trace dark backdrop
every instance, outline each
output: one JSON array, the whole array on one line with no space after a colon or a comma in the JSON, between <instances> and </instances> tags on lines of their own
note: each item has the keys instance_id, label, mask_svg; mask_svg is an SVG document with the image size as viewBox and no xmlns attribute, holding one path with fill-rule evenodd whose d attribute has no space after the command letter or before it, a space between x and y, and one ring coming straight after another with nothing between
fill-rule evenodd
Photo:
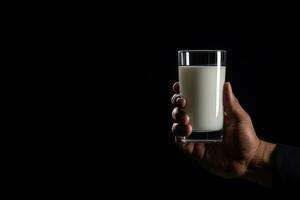
<instances>
[{"instance_id":1,"label":"dark backdrop","mask_svg":"<svg viewBox=\"0 0 300 200\"><path fill-rule=\"evenodd\" d=\"M191 191L196 193L214 188L218 190L254 189L265 190L259 186L245 181L224 179L210 174L198 166L195 162L176 147L171 131L172 120L171 116L172 106L170 102L173 83L178 80L177 63L177 51L181 49L227 49L227 70L226 79L232 83L233 89L241 104L252 118L256 131L260 138L270 141L294 145L299 145L298 123L299 119L298 92L298 62L299 30L292 21L266 20L231 21L221 17L211 18L204 16L195 16L193 21L188 17L171 16L152 18L144 18L140 12L138 15L113 18L99 22L85 20L80 27L75 23L78 32L73 36L68 32L61 40L73 50L68 54L76 67L70 66L66 73L70 79L66 84L77 83L72 87L74 98L67 102L71 115L70 126L75 129L67 139L74 138L77 142L71 143L76 151L74 155L75 164L84 180L99 181L104 180L105 185L120 190L126 187L126 193L132 194L138 191L157 194L160 190L169 193ZM77 178L70 173L72 180ZM62 91L64 95L70 89ZM74 152L70 147L67 152ZM91 183L92 187L98 186Z\"/></svg>"},{"instance_id":2,"label":"dark backdrop","mask_svg":"<svg viewBox=\"0 0 300 200\"><path fill-rule=\"evenodd\" d=\"M81 49L86 56L80 65L85 67L82 73L78 70L79 78L85 76L78 86L83 95L79 92L80 105L84 105L83 112L88 112L79 118L87 122L77 136L79 141L77 148L83 159L78 161L85 168L83 176L96 181L103 181L106 186L134 195L138 191L148 194L157 194L161 192L169 194L183 193L187 191L197 194L211 189L232 191L252 189L258 191L266 189L252 183L241 180L231 179L225 179L212 175L201 168L190 158L176 147L171 131L172 120L171 115L172 107L170 100L172 94L172 85L178 79L177 64L177 51L181 49L227 49L227 69L226 80L231 82L235 93L242 105L252 118L256 131L260 138L273 142L294 145L299 145L298 120L299 107L298 86L298 60L299 32L296 27L281 21L248 21L235 23L222 20L216 21L199 18L196 23L185 23L185 19L178 21L176 17L169 20L157 19L144 19L139 21L126 18L116 22L110 21L100 35L98 30L94 31L94 24L88 25L86 41L88 48ZM80 120L75 126L82 124Z\"/></svg>"},{"instance_id":3,"label":"dark backdrop","mask_svg":"<svg viewBox=\"0 0 300 200\"><path fill-rule=\"evenodd\" d=\"M97 191L107 187L122 194L126 193L134 194L138 191L144 194L157 194L161 191L171 194L184 193L189 190L196 194L208 191L214 187L216 191L225 190L250 189L265 190L257 185L240 180L228 180L209 174L176 147L171 131L172 120L171 115L172 107L170 101L173 83L178 80L177 69L177 51L181 49L224 49L228 51L227 74L226 80L232 83L234 91L240 102L251 116L256 130L260 138L270 141L294 145L299 145L298 127L299 121L298 73L299 33L297 20L292 16L288 19L281 18L282 12L275 13L280 17L269 16L263 9L261 18L257 16L256 10L251 10L247 19L239 18L241 13L232 13L232 19L225 18L228 14L213 15L201 14L205 10L209 11L213 7L197 6L195 12L187 8L188 14L180 14L182 9L157 6L161 12L148 8L146 4L141 8L119 9L114 5L109 13L103 12L96 6L94 11L80 12L76 9L70 14L63 11L64 16L60 17L53 21L52 12L39 22L38 15L33 15L34 20L25 21L24 26L17 32L25 35L15 37L17 44L19 38L22 48L15 48L30 55L17 58L24 64L36 66L29 71L32 77L22 76L32 84L28 87L22 84L17 84L20 88L24 87L30 104L23 106L30 110L34 107L48 118L33 113L38 120L28 119L39 135L32 140L41 147L31 152L38 152L38 156L32 158L39 163L30 170L38 171L38 184L43 181L49 182L54 188L58 187L65 191L65 186L75 186L80 189L84 186ZM35 50L27 52L27 46ZM244 9L234 9L242 13ZM167 14L172 9L173 15ZM39 151L46 148L46 152ZM40 158L45 159L43 164Z\"/></svg>"}]
</instances>

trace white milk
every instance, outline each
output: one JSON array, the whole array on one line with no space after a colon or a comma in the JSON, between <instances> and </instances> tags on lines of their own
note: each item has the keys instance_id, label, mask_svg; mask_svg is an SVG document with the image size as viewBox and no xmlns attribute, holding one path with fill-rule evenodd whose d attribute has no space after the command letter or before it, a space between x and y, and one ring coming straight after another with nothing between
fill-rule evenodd
<instances>
[{"instance_id":1,"label":"white milk","mask_svg":"<svg viewBox=\"0 0 300 200\"><path fill-rule=\"evenodd\" d=\"M223 129L223 88L225 80L225 75L226 67L208 66L179 66L179 72L180 94L187 98L187 105L185 111L190 115L190 121L193 128L193 132L204 132L217 131Z\"/></svg>"}]
</instances>

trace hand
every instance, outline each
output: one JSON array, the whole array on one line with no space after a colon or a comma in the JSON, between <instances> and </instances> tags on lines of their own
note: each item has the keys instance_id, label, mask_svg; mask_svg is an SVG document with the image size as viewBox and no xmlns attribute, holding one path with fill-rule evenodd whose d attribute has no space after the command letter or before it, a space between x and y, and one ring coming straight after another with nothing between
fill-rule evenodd
<instances>
[{"instance_id":1,"label":"hand","mask_svg":"<svg viewBox=\"0 0 300 200\"><path fill-rule=\"evenodd\" d=\"M182 143L178 137L176 141L180 148L181 148L187 152L200 163L201 166L214 174L227 178L244 178L255 181L264 185L270 185L271 183L270 178L266 178L266 173L263 173L262 180L256 180L256 176L258 173L254 169L269 165L271 160L271 154L275 148L275 144L268 143L259 139L256 134L249 115L246 112L241 106L232 91L230 83L225 83L224 88L224 135L223 141L220 143ZM172 113L172 117L177 122L173 124L172 129L175 136L186 136L190 135L192 131L192 127L189 123L189 116L184 112L184 108L188 100L179 95L179 84L175 82L173 89L176 94L172 96L172 102L175 107Z\"/></svg>"}]
</instances>

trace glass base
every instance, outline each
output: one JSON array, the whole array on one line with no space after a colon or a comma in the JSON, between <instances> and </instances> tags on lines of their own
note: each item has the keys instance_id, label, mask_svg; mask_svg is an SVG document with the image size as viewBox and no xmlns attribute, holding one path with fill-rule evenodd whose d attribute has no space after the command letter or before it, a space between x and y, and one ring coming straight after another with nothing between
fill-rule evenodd
<instances>
[{"instance_id":1,"label":"glass base","mask_svg":"<svg viewBox=\"0 0 300 200\"><path fill-rule=\"evenodd\" d=\"M183 143L200 142L208 143L213 142L222 142L223 138L223 130L218 130L220 131L203 132L199 132L193 131L191 135L187 137L180 137L180 138Z\"/></svg>"}]
</instances>

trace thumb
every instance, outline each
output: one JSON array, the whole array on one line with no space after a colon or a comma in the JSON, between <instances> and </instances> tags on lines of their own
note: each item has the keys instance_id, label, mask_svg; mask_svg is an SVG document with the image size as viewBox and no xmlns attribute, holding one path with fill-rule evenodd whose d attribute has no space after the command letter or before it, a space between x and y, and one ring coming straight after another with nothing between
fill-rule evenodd
<instances>
[{"instance_id":1,"label":"thumb","mask_svg":"<svg viewBox=\"0 0 300 200\"><path fill-rule=\"evenodd\" d=\"M231 117L234 117L236 120L243 121L248 119L248 115L242 107L237 99L234 94L232 90L231 84L228 82L227 81L224 85L224 99L223 97L224 105L224 109L227 114Z\"/></svg>"}]
</instances>

